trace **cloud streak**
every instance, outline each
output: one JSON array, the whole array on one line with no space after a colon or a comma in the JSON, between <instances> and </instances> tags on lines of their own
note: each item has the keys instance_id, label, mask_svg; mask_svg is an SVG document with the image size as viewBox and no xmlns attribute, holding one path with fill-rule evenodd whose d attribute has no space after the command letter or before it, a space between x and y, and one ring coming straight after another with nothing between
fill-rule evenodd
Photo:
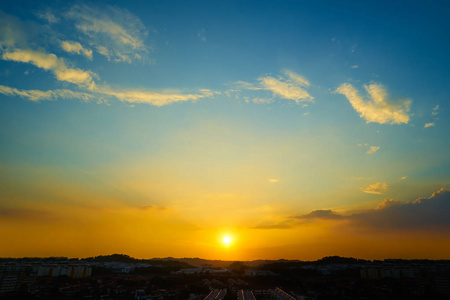
<instances>
[{"instance_id":1,"label":"cloud streak","mask_svg":"<svg viewBox=\"0 0 450 300\"><path fill-rule=\"evenodd\" d=\"M107 102L107 99L111 99L115 98L125 103L132 104L137 104L139 103L148 104L159 107L178 102L196 101L203 98L209 98L213 97L215 93L209 90L199 90L198 93L164 92L161 93L157 92L133 90L123 91L119 91L106 88L97 87L90 93L78 92L66 89L50 90L46 91L36 90L22 90L6 86L0 85L0 93L9 96L19 96L35 102L46 100L51 101L61 99L78 99L84 101L96 101L99 103Z\"/></svg>"},{"instance_id":2,"label":"cloud streak","mask_svg":"<svg viewBox=\"0 0 450 300\"><path fill-rule=\"evenodd\" d=\"M130 104L143 103L150 104L158 107L170 104L177 102L195 101L203 98L210 98L214 96L214 92L209 90L201 90L197 93L184 94L177 92L167 92L163 93L148 91L131 90L125 91L119 91L111 89L100 89L99 91L103 94L114 97L123 102L130 103Z\"/></svg>"},{"instance_id":3,"label":"cloud streak","mask_svg":"<svg viewBox=\"0 0 450 300\"><path fill-rule=\"evenodd\" d=\"M330 210L314 210L309 213L304 215L303 215L295 217L293 218L300 219L323 219L330 220L341 219L344 217L343 216L336 214L334 211Z\"/></svg>"},{"instance_id":4,"label":"cloud streak","mask_svg":"<svg viewBox=\"0 0 450 300\"><path fill-rule=\"evenodd\" d=\"M363 189L362 189L364 193L377 194L384 194L388 187L388 185L384 182L377 182L377 183L369 185L369 186Z\"/></svg>"},{"instance_id":5,"label":"cloud streak","mask_svg":"<svg viewBox=\"0 0 450 300\"><path fill-rule=\"evenodd\" d=\"M87 49L82 46L79 42L67 41L62 41L61 44L62 49L69 53L75 53L81 55L83 55L92 60L92 50Z\"/></svg>"},{"instance_id":6,"label":"cloud streak","mask_svg":"<svg viewBox=\"0 0 450 300\"><path fill-rule=\"evenodd\" d=\"M380 148L379 146L370 146L368 151L365 153L370 154L372 154L378 151Z\"/></svg>"},{"instance_id":7,"label":"cloud streak","mask_svg":"<svg viewBox=\"0 0 450 300\"><path fill-rule=\"evenodd\" d=\"M424 125L424 128L427 128L435 126L435 121L439 119L437 116L438 116L440 107L438 106L440 105L435 105L437 106L434 106L432 111L431 116L432 121Z\"/></svg>"},{"instance_id":8,"label":"cloud streak","mask_svg":"<svg viewBox=\"0 0 450 300\"><path fill-rule=\"evenodd\" d=\"M280 98L294 101L298 104L301 104L306 107L308 102L314 102L314 97L308 93L307 89L310 85L309 81L305 78L294 72L287 70L284 71L284 76L279 76L275 77L271 76L262 76L258 78L258 82L254 84L243 81L236 81L233 86L238 89L242 89L254 91L269 91L272 93L272 97L278 97ZM266 103L271 103L273 99L268 99L264 97L256 97L252 102L259 104Z\"/></svg>"},{"instance_id":9,"label":"cloud streak","mask_svg":"<svg viewBox=\"0 0 450 300\"><path fill-rule=\"evenodd\" d=\"M302 102L313 102L313 97L305 90L311 84L306 79L299 75L291 71L284 71L286 77L279 77L278 79L270 76L261 77L258 79L263 89L271 91L275 95L285 99L292 100L299 104Z\"/></svg>"},{"instance_id":10,"label":"cloud streak","mask_svg":"<svg viewBox=\"0 0 450 300\"><path fill-rule=\"evenodd\" d=\"M32 64L39 68L53 72L55 76L58 80L68 82L91 89L95 88L95 84L91 75L97 75L89 71L67 67L63 59L57 57L56 55L32 50L23 50L17 49L13 51L3 53L2 59L12 61Z\"/></svg>"},{"instance_id":11,"label":"cloud streak","mask_svg":"<svg viewBox=\"0 0 450 300\"><path fill-rule=\"evenodd\" d=\"M361 118L365 119L366 123L393 124L407 124L410 120L409 112L411 103L411 100L400 100L394 101L390 100L386 91L382 85L373 83L368 85L363 85L368 94L369 100L366 100L360 96L358 91L349 83L344 83L337 88L335 92L344 95L348 100L352 106L359 114Z\"/></svg>"},{"instance_id":12,"label":"cloud streak","mask_svg":"<svg viewBox=\"0 0 450 300\"><path fill-rule=\"evenodd\" d=\"M126 62L130 63L136 60L142 60L148 55L148 49L145 43L148 33L140 19L126 10L110 6L107 6L101 9L92 6L82 5L75 5L65 14L68 19L73 21L77 30L84 35L88 43L94 47L98 53L107 57L107 59L116 62Z\"/></svg>"},{"instance_id":13,"label":"cloud streak","mask_svg":"<svg viewBox=\"0 0 450 300\"><path fill-rule=\"evenodd\" d=\"M85 101L90 101L96 98L94 95L86 93L81 92L77 92L70 90L66 89L50 90L46 91L34 90L21 90L13 88L6 86L0 85L0 93L5 95L12 96L19 96L35 102L44 100L48 100L67 99L79 99Z\"/></svg>"}]
</instances>

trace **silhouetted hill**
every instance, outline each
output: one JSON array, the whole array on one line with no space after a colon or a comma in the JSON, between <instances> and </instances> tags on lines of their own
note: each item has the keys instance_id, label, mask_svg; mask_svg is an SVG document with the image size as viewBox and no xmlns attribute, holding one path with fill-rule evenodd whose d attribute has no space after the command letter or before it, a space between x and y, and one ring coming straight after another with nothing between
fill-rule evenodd
<instances>
[{"instance_id":1,"label":"silhouetted hill","mask_svg":"<svg viewBox=\"0 0 450 300\"><path fill-rule=\"evenodd\" d=\"M322 265L337 264L357 264L368 263L372 261L370 261L362 259L358 259L349 257L329 256L318 260L313 263L316 264Z\"/></svg>"},{"instance_id":2,"label":"silhouetted hill","mask_svg":"<svg viewBox=\"0 0 450 300\"><path fill-rule=\"evenodd\" d=\"M450 263L450 260L407 259L396 259L374 260L375 261L354 258L350 257L330 256L314 261L288 260L283 259L277 260L259 260L247 261L225 260L211 260L199 258L178 258L168 257L162 258L140 259L134 258L124 254L112 254L110 255L102 255L94 257L88 257L83 259L62 257L47 257L43 258L37 257L11 258L0 258L0 262L5 261L21 261L25 262L29 261L58 262L68 261L77 262L85 261L90 262L110 262L133 263L145 263L174 270L185 268L199 267L205 265L209 265L215 268L227 268L231 265L237 262L251 268L259 268L263 266L265 269L280 270L288 268L297 268L306 265L320 265L343 264L351 265L352 264L397 264L428 263L432 264L441 263Z\"/></svg>"}]
</instances>

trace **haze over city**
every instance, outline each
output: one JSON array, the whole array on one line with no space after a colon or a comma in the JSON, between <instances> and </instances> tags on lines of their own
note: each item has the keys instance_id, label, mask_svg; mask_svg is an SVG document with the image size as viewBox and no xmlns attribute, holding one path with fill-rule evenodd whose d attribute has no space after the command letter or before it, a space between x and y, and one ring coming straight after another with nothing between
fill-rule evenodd
<instances>
[{"instance_id":1,"label":"haze over city","mask_svg":"<svg viewBox=\"0 0 450 300\"><path fill-rule=\"evenodd\" d=\"M449 2L443 1L12 1L0 2L0 257L37 257L60 256L79 258L121 253L137 258L182 257L228 260L284 259L314 260L333 255L366 259L450 259L450 75Z\"/></svg>"}]
</instances>

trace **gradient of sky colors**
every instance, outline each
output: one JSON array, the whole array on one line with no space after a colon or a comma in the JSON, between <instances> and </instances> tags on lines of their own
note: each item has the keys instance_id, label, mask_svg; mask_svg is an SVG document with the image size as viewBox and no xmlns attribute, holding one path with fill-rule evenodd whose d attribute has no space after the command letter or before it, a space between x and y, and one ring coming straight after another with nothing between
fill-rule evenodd
<instances>
[{"instance_id":1,"label":"gradient of sky colors","mask_svg":"<svg viewBox=\"0 0 450 300\"><path fill-rule=\"evenodd\" d=\"M330 255L351 256L368 259L399 258L450 258L450 75L450 3L446 1L91 1L5 1L0 4L0 165L0 256L59 256L82 257L121 252L139 258L168 256L225 259L315 259ZM224 236L230 236L230 243L223 244Z\"/></svg>"}]
</instances>

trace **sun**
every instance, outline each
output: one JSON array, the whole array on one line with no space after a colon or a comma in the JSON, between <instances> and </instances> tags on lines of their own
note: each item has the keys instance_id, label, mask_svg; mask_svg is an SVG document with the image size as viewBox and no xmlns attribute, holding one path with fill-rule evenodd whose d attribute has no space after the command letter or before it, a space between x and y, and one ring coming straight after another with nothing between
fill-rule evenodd
<instances>
[{"instance_id":1,"label":"sun","mask_svg":"<svg viewBox=\"0 0 450 300\"><path fill-rule=\"evenodd\" d=\"M232 240L230 236L224 236L222 240L225 245L229 245L230 244Z\"/></svg>"}]
</instances>

